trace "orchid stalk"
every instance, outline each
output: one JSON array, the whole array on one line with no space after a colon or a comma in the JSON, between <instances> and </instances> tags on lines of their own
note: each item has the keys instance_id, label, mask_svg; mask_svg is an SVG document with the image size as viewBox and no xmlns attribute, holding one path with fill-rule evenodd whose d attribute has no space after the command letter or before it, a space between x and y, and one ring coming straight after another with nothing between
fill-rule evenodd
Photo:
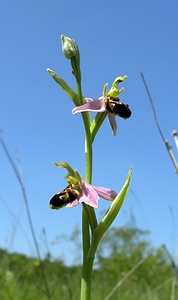
<instances>
[{"instance_id":1,"label":"orchid stalk","mask_svg":"<svg viewBox=\"0 0 178 300\"><path fill-rule=\"evenodd\" d=\"M107 115L111 126L113 134L116 135L117 127L115 116L127 119L132 115L128 105L121 102L119 97L124 88L118 89L118 85L125 80L128 76L120 76L115 79L109 92L107 94L107 84L104 85L102 96L95 100L90 98L83 98L81 81L82 77L80 67L80 55L78 46L74 40L61 34L62 50L67 59L71 61L72 72L75 77L76 83L76 92L58 75L53 71L49 69L47 70L53 78L72 100L75 106L72 113L81 113L85 131L85 181L77 170L72 168L67 162L55 163L57 167L66 169L68 173L66 177L67 187L61 191L56 193L51 199L49 204L52 209L59 209L63 207L74 207L80 203L83 205L82 214L82 229L83 251L83 267L81 285L81 300L91 300L91 288L92 270L96 251L102 237L117 216L124 201L129 188L132 170L130 169L124 185L119 194L109 188L92 185L92 169L93 165L92 156L92 148L94 140ZM100 222L97 221L95 210L98 206L99 197L111 201L110 207ZM90 111L95 111L97 116L92 120L90 115Z\"/></svg>"}]
</instances>

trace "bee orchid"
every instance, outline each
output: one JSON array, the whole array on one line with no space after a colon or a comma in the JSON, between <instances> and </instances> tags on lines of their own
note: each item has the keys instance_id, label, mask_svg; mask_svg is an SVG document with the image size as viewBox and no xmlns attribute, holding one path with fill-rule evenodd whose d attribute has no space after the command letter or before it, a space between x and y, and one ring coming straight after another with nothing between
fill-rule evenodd
<instances>
[{"instance_id":1,"label":"bee orchid","mask_svg":"<svg viewBox=\"0 0 178 300\"><path fill-rule=\"evenodd\" d=\"M118 95L125 89L121 88L119 91L117 87L120 82L124 81L127 77L128 76L123 76L125 77L117 77L113 83L112 87L108 93L106 93L107 88L108 84L105 84L103 91L103 96L95 100L90 98L85 98L85 104L75 107L72 111L73 114L80 112L91 111L103 113L101 112L107 112L109 121L113 131L113 134L116 135L117 127L115 116L118 116L125 119L129 118L131 115L131 111L128 104L126 104L122 103L118 97Z\"/></svg>"},{"instance_id":2,"label":"bee orchid","mask_svg":"<svg viewBox=\"0 0 178 300\"><path fill-rule=\"evenodd\" d=\"M96 186L94 186L85 182L77 171L72 169L66 162L63 162L59 164L55 163L56 166L65 168L68 170L68 174L66 177L66 181L68 182L68 186L63 190L54 195L51 199L49 204L50 208L55 209L59 209L65 206L68 207L73 207L83 202L88 205L94 207L98 207L98 203L99 197L101 197L107 200L111 200L112 201L117 196L116 192L108 188Z\"/></svg>"}]
</instances>

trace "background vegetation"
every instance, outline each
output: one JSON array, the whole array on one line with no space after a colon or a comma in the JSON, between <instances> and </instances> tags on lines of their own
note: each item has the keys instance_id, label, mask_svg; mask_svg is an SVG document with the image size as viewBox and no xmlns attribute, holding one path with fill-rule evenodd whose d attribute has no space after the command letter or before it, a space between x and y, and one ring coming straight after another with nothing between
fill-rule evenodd
<instances>
[{"instance_id":1,"label":"background vegetation","mask_svg":"<svg viewBox=\"0 0 178 300\"><path fill-rule=\"evenodd\" d=\"M167 254L164 245L157 249L153 249L149 241L149 232L137 228L133 221L120 228L111 228L107 234L103 239L99 249L95 264L95 268L93 274L92 299L99 300L117 299L128 300L148 299L157 300L178 299L178 291L176 283L176 273L178 270ZM34 257L27 257L23 255L15 253L8 253L5 249L0 249L0 283L1 281L0 296L1 300L12 300L20 299L25 300L48 299L79 300L80 288L81 266L66 266L62 260L54 260L50 257L50 253L46 253L46 258L40 262ZM80 256L82 253L78 247L79 244L78 239L79 236L74 233L75 237L76 252L74 255ZM47 283L48 292L46 292L45 279Z\"/></svg>"}]
</instances>

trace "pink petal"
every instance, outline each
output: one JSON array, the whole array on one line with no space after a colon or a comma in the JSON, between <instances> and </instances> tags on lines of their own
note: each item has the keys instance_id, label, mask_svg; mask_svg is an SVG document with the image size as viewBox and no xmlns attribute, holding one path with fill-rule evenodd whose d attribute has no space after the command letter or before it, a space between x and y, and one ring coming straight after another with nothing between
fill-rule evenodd
<instances>
[{"instance_id":1,"label":"pink petal","mask_svg":"<svg viewBox=\"0 0 178 300\"><path fill-rule=\"evenodd\" d=\"M79 202L84 202L88 205L92 206L93 207L98 207L98 203L99 197L97 193L90 184L88 184L84 182L83 181L82 188L82 194L79 200Z\"/></svg>"},{"instance_id":2,"label":"pink petal","mask_svg":"<svg viewBox=\"0 0 178 300\"><path fill-rule=\"evenodd\" d=\"M85 101L88 103L94 101L94 99L90 98L85 98Z\"/></svg>"},{"instance_id":3,"label":"pink petal","mask_svg":"<svg viewBox=\"0 0 178 300\"><path fill-rule=\"evenodd\" d=\"M98 206L98 202L99 196L98 199L93 199L95 198L90 199L84 195L80 198L79 202L82 203L83 202L92 207L93 207L97 208Z\"/></svg>"},{"instance_id":4,"label":"pink petal","mask_svg":"<svg viewBox=\"0 0 178 300\"><path fill-rule=\"evenodd\" d=\"M91 98L86 98L87 103L80 106L75 107L72 111L73 114L80 112L89 111L103 112L105 111L105 107L103 98L102 97L98 99L93 101L92 100Z\"/></svg>"},{"instance_id":5,"label":"pink petal","mask_svg":"<svg viewBox=\"0 0 178 300\"><path fill-rule=\"evenodd\" d=\"M117 125L115 115L112 113L108 112L108 117L110 124L112 128L113 134L116 135L117 131Z\"/></svg>"},{"instance_id":6,"label":"pink petal","mask_svg":"<svg viewBox=\"0 0 178 300\"><path fill-rule=\"evenodd\" d=\"M95 189L95 190L100 197L105 199L108 200L114 200L117 195L117 193L113 190L108 188L95 186L92 185L93 189Z\"/></svg>"},{"instance_id":7,"label":"pink petal","mask_svg":"<svg viewBox=\"0 0 178 300\"><path fill-rule=\"evenodd\" d=\"M77 206L79 204L79 200L75 199L77 200L75 200L72 202L67 204L66 206L67 208L71 208Z\"/></svg>"}]
</instances>

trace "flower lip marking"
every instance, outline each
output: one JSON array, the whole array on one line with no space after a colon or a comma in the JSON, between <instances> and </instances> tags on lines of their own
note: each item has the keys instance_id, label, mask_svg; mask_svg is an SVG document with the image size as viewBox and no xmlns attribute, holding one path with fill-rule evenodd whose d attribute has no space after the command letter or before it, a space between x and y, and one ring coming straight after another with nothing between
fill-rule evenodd
<instances>
[{"instance_id":1,"label":"flower lip marking","mask_svg":"<svg viewBox=\"0 0 178 300\"><path fill-rule=\"evenodd\" d=\"M129 109L129 105L127 104L122 103L119 98L114 98L110 96L109 95L105 101L105 107L108 112L113 113L113 114L121 117L125 119L129 118L131 115L131 110Z\"/></svg>"},{"instance_id":2,"label":"flower lip marking","mask_svg":"<svg viewBox=\"0 0 178 300\"><path fill-rule=\"evenodd\" d=\"M78 191L73 189L69 186L68 185L65 189L58 193L54 195L51 199L49 203L50 208L53 209L59 209L76 200L80 194Z\"/></svg>"}]
</instances>

